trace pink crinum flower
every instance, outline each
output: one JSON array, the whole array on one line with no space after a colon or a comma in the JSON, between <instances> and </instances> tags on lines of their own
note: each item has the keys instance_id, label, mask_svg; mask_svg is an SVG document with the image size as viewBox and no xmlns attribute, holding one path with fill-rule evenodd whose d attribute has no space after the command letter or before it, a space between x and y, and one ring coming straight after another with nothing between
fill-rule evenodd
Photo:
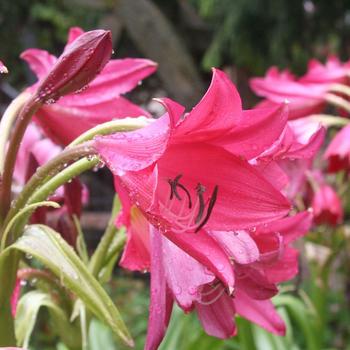
<instances>
[{"instance_id":1,"label":"pink crinum flower","mask_svg":"<svg viewBox=\"0 0 350 350\"><path fill-rule=\"evenodd\" d=\"M226 312L233 316L232 295L242 295L239 300L250 300L241 287L245 282L237 282L233 258L243 265L255 262L259 257L259 246L245 229L262 225L285 216L290 208L290 204L256 166L248 163L270 147L280 136L286 125L288 114L285 106L269 109L242 111L240 98L234 86L223 72L214 69L212 82L206 94L190 113L183 114L185 108L168 99L162 101L168 112L149 126L133 132L95 138L95 147L115 176L115 186L123 204L122 222L128 225L128 240L121 264L131 269L151 269L152 281L151 289L152 299L160 302L152 308L150 319L150 338L147 342L147 348L152 349L158 345L164 333L172 303L170 295L186 310L192 309L196 300L213 305L227 297L231 306ZM253 316L253 309L267 310L272 318L272 329L277 333L283 332L283 323L269 302L257 305L248 303ZM165 269L170 269L175 260L197 273L187 274L183 271L176 279L164 280L163 275ZM235 333L235 329L230 322L228 331L209 331L205 325L207 332L224 338ZM267 299L278 290L268 281L264 294ZM170 247L164 256L165 262L160 262L159 245ZM186 286L186 292L178 287L182 279ZM249 280L247 284L254 285L257 280ZM210 309L200 309L202 316ZM152 224L149 234L148 221ZM168 276L176 276L169 271ZM264 316L260 314L261 324Z\"/></svg>"},{"instance_id":2,"label":"pink crinum flower","mask_svg":"<svg viewBox=\"0 0 350 350\"><path fill-rule=\"evenodd\" d=\"M43 129L48 136L56 142L65 145L69 143L83 132L101 123L109 121L114 118L131 117L149 114L120 95L133 89L143 79L154 72L157 66L155 62L145 59L136 59L128 58L124 59L110 60L95 79L88 85L76 92L68 94L54 103L56 99L54 95L47 100L45 105L36 113L34 119ZM58 59L46 51L37 49L28 49L21 54L21 58L25 60L37 76L39 80L38 84L49 77L51 69ZM68 42L63 55L70 47L84 32L79 28L71 28L68 37ZM75 62L70 62L71 67L66 67L69 73ZM29 91L35 91L38 85L36 83ZM89 71L88 66L84 70ZM92 49L87 47L87 51Z\"/></svg>"},{"instance_id":3,"label":"pink crinum flower","mask_svg":"<svg viewBox=\"0 0 350 350\"><path fill-rule=\"evenodd\" d=\"M257 108L273 106L286 100L290 101L290 119L295 119L321 112L325 105L326 99L326 95L332 85L336 83L346 83L349 75L349 62L345 63L340 62L337 57L330 57L324 65L318 61L313 59L309 63L308 70L305 75L298 79L288 72L288 70L280 71L275 67L271 67L267 72L265 77L257 77L250 80L250 85L253 91L258 95L265 98L264 100L257 105Z\"/></svg>"}]
</instances>

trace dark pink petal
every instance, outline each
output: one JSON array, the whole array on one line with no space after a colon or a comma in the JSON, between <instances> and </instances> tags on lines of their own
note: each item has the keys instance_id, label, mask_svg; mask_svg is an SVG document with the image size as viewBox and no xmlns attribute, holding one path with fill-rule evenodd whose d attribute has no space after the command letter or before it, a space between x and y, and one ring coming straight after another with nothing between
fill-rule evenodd
<instances>
[{"instance_id":1,"label":"dark pink petal","mask_svg":"<svg viewBox=\"0 0 350 350\"><path fill-rule=\"evenodd\" d=\"M218 139L213 141L214 144L219 145L234 154L249 159L256 157L272 145L279 137L285 126L288 119L288 107L284 104L274 108L260 109L256 109L243 111L242 119L240 124Z\"/></svg>"},{"instance_id":2,"label":"dark pink petal","mask_svg":"<svg viewBox=\"0 0 350 350\"><path fill-rule=\"evenodd\" d=\"M298 251L294 249L289 247L285 247L283 254L280 258L275 264L269 265L264 266L264 272L267 278L270 283L279 283L287 281L293 278L297 275L298 271Z\"/></svg>"},{"instance_id":3,"label":"dark pink petal","mask_svg":"<svg viewBox=\"0 0 350 350\"><path fill-rule=\"evenodd\" d=\"M206 93L199 103L184 117L183 121L179 123L175 133L176 142L191 142L210 139L216 137L221 136L235 126L240 125L242 118L242 107L240 97L234 85L230 80L225 73L217 69L213 69L213 74L212 81Z\"/></svg>"},{"instance_id":4,"label":"dark pink petal","mask_svg":"<svg viewBox=\"0 0 350 350\"><path fill-rule=\"evenodd\" d=\"M150 288L151 290L148 329L145 347L145 350L156 350L160 344L165 334L169 321L173 304L173 299L167 286L166 281L164 267L162 261L162 254L161 235L155 228L151 227L150 229L151 245L151 284Z\"/></svg>"},{"instance_id":5,"label":"dark pink petal","mask_svg":"<svg viewBox=\"0 0 350 350\"><path fill-rule=\"evenodd\" d=\"M66 204L68 212L71 215L75 215L78 217L80 217L82 209L83 186L79 180L78 178L74 178L69 182L64 185L65 206Z\"/></svg>"},{"instance_id":6,"label":"dark pink petal","mask_svg":"<svg viewBox=\"0 0 350 350\"><path fill-rule=\"evenodd\" d=\"M84 33L83 29L82 29L79 27L71 27L68 33L67 44L70 44L72 42Z\"/></svg>"},{"instance_id":7,"label":"dark pink petal","mask_svg":"<svg viewBox=\"0 0 350 350\"><path fill-rule=\"evenodd\" d=\"M148 126L133 132L125 133L117 133L109 136L95 137L95 147L111 170L116 175L124 175L126 171L137 171L145 168L151 165L160 158L165 151L167 146L170 133L169 117L165 115ZM135 177L138 175L134 173ZM137 188L132 190L138 190Z\"/></svg>"},{"instance_id":8,"label":"dark pink petal","mask_svg":"<svg viewBox=\"0 0 350 350\"><path fill-rule=\"evenodd\" d=\"M161 99L154 99L160 103L167 109L169 117L171 121L172 130L180 121L180 118L184 115L185 107L169 98L163 98Z\"/></svg>"},{"instance_id":9,"label":"dark pink petal","mask_svg":"<svg viewBox=\"0 0 350 350\"><path fill-rule=\"evenodd\" d=\"M328 224L334 226L342 222L344 214L341 199L336 192L331 186L327 185L321 185L318 189L314 194L312 201L312 207L314 216L314 220L316 224Z\"/></svg>"},{"instance_id":10,"label":"dark pink petal","mask_svg":"<svg viewBox=\"0 0 350 350\"><path fill-rule=\"evenodd\" d=\"M149 223L140 211L136 207L132 207L130 211L130 222L127 228L127 241L120 263L121 266L128 269L132 271L144 271L150 269L150 246L149 227Z\"/></svg>"},{"instance_id":11,"label":"dark pink petal","mask_svg":"<svg viewBox=\"0 0 350 350\"><path fill-rule=\"evenodd\" d=\"M350 170L350 124L345 126L342 130L338 132L329 145L326 151L324 156L327 161L328 159L328 170L331 172L336 172L342 170Z\"/></svg>"},{"instance_id":12,"label":"dark pink petal","mask_svg":"<svg viewBox=\"0 0 350 350\"><path fill-rule=\"evenodd\" d=\"M315 59L310 60L308 66L308 71L304 76L299 79L300 82L307 83L344 83L346 79L349 68L346 64L342 64L336 56L330 56L327 61L325 65Z\"/></svg>"},{"instance_id":13,"label":"dark pink petal","mask_svg":"<svg viewBox=\"0 0 350 350\"><path fill-rule=\"evenodd\" d=\"M187 311L191 310L194 301L200 299L200 287L213 281L215 277L212 273L207 271L204 265L203 265L182 250L169 240L163 236L162 239L163 265L164 264L165 275L168 285L172 292L174 297L181 308Z\"/></svg>"},{"instance_id":14,"label":"dark pink petal","mask_svg":"<svg viewBox=\"0 0 350 350\"><path fill-rule=\"evenodd\" d=\"M42 128L47 136L58 144L67 145L80 135L91 128L99 124L107 122L113 119L128 117L148 116L148 113L136 105L135 105L123 97L119 97L109 100L103 101L97 97L92 101L85 100L85 104L75 106L71 104L71 94L64 97L55 104L43 106L35 115L35 120Z\"/></svg>"},{"instance_id":15,"label":"dark pink petal","mask_svg":"<svg viewBox=\"0 0 350 350\"><path fill-rule=\"evenodd\" d=\"M27 49L19 56L27 62L31 69L37 76L39 80L47 75L57 60L57 58L48 52L44 50L36 49Z\"/></svg>"},{"instance_id":16,"label":"dark pink petal","mask_svg":"<svg viewBox=\"0 0 350 350\"><path fill-rule=\"evenodd\" d=\"M110 100L130 91L138 85L142 80L156 71L157 67L156 63L148 59L130 58L126 58L124 59L120 59L110 60L98 76L90 83L88 87L80 93L75 95L70 95L71 103L73 105L84 105L84 100L91 101L95 100L96 104L100 99L105 100Z\"/></svg>"},{"instance_id":17,"label":"dark pink petal","mask_svg":"<svg viewBox=\"0 0 350 350\"><path fill-rule=\"evenodd\" d=\"M247 264L251 263L255 261L259 258L259 251L257 246L254 241L246 231L241 230L237 231L231 231L227 232L223 231L211 231L207 233L214 238L226 252L236 263L243 264Z\"/></svg>"},{"instance_id":18,"label":"dark pink petal","mask_svg":"<svg viewBox=\"0 0 350 350\"><path fill-rule=\"evenodd\" d=\"M242 290L250 297L256 300L264 300L269 299L276 295L278 293L278 289L277 288L274 284L270 283L258 283L258 281L253 278L252 278L247 275L246 275L241 278L237 278L237 285L236 283L237 288Z\"/></svg>"},{"instance_id":19,"label":"dark pink petal","mask_svg":"<svg viewBox=\"0 0 350 350\"><path fill-rule=\"evenodd\" d=\"M209 236L205 231L201 230L197 234L187 233L180 234L167 231L161 233L181 249L196 260L209 269L207 272L210 277L213 274L222 281L223 284L228 287L229 290L233 290L235 280L232 266L227 255L214 239Z\"/></svg>"},{"instance_id":20,"label":"dark pink petal","mask_svg":"<svg viewBox=\"0 0 350 350\"><path fill-rule=\"evenodd\" d=\"M284 322L275 310L273 305L271 301L267 300L256 300L251 298L245 293L241 290L237 289L234 301L235 307L238 314L252 322L257 324L265 329L270 332L279 335L285 335L285 331L286 331Z\"/></svg>"},{"instance_id":21,"label":"dark pink petal","mask_svg":"<svg viewBox=\"0 0 350 350\"><path fill-rule=\"evenodd\" d=\"M221 290L219 289L213 293L211 291L212 287L208 285L203 288L202 292L207 294L202 303L198 302L195 303L196 310L200 321L206 333L217 338L225 339L235 335L236 333L236 326L234 320L234 315L235 311L234 304L231 297ZM221 292L222 294L217 300L212 301L209 299L215 298L220 295Z\"/></svg>"},{"instance_id":22,"label":"dark pink petal","mask_svg":"<svg viewBox=\"0 0 350 350\"><path fill-rule=\"evenodd\" d=\"M313 214L309 211L303 211L293 216L285 218L260 226L257 230L256 234L271 234L271 232L278 232L282 235L283 239L283 243L286 245L303 236L309 231L312 224Z\"/></svg>"},{"instance_id":23,"label":"dark pink petal","mask_svg":"<svg viewBox=\"0 0 350 350\"><path fill-rule=\"evenodd\" d=\"M17 278L14 290L13 290L11 298L11 311L13 318L15 318L17 309L17 306L19 299L21 291L21 283L20 279Z\"/></svg>"}]
</instances>

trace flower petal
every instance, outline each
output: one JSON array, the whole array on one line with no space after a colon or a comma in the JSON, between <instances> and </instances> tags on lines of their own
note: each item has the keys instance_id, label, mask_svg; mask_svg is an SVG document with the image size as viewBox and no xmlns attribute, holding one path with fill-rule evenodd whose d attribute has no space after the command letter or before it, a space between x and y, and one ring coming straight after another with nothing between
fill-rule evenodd
<instances>
[{"instance_id":1,"label":"flower petal","mask_svg":"<svg viewBox=\"0 0 350 350\"><path fill-rule=\"evenodd\" d=\"M117 133L112 135L97 137L95 139L95 147L111 170L116 175L124 174L127 171L137 171L145 168L151 165L160 158L166 149L170 133L169 117L165 115L148 126L133 132L123 133ZM138 190L136 187L134 190Z\"/></svg>"},{"instance_id":2,"label":"flower petal","mask_svg":"<svg viewBox=\"0 0 350 350\"><path fill-rule=\"evenodd\" d=\"M236 326L234 320L234 316L235 310L233 302L230 296L225 293L223 293L219 299L211 303L209 301L209 305L204 305L198 302L195 304L197 313L200 321L205 331L209 335L214 336L218 338L225 339L235 335L237 331ZM204 293L210 293L210 286L206 286L203 290ZM220 294L220 291L216 292Z\"/></svg>"},{"instance_id":3,"label":"flower petal","mask_svg":"<svg viewBox=\"0 0 350 350\"><path fill-rule=\"evenodd\" d=\"M149 314L148 329L145 347L145 350L156 350L161 342L165 334L169 321L173 304L173 300L166 284L164 268L162 261L161 234L154 228L150 227L151 247L151 286L150 309Z\"/></svg>"},{"instance_id":4,"label":"flower petal","mask_svg":"<svg viewBox=\"0 0 350 350\"><path fill-rule=\"evenodd\" d=\"M228 232L218 231L212 231L208 232L220 245L234 261L240 264L247 264L251 263L255 261L259 258L259 251L257 246L254 241L248 233L243 230L238 231L232 231Z\"/></svg>"},{"instance_id":5,"label":"flower petal","mask_svg":"<svg viewBox=\"0 0 350 350\"><path fill-rule=\"evenodd\" d=\"M286 331L284 322L275 310L273 305L271 301L267 300L256 300L251 298L245 293L241 290L237 288L236 295L234 301L235 307L238 314L252 322L257 324L273 334L281 335L285 335L285 331Z\"/></svg>"},{"instance_id":6,"label":"flower petal","mask_svg":"<svg viewBox=\"0 0 350 350\"><path fill-rule=\"evenodd\" d=\"M36 49L28 49L23 52L20 57L27 62L31 69L37 76L39 80L47 75L57 60L57 58L48 52L44 50Z\"/></svg>"},{"instance_id":7,"label":"flower petal","mask_svg":"<svg viewBox=\"0 0 350 350\"><path fill-rule=\"evenodd\" d=\"M127 242L119 265L132 271L142 271L150 269L150 249L149 224L146 219L140 211L134 206L130 209L130 223L127 228Z\"/></svg>"},{"instance_id":8,"label":"flower petal","mask_svg":"<svg viewBox=\"0 0 350 350\"><path fill-rule=\"evenodd\" d=\"M75 106L71 104L71 94L59 100L56 104L43 106L35 115L35 120L42 128L48 137L60 144L67 145L84 132L99 124L110 121L113 119L127 117L148 116L148 113L121 96L110 100L102 101L91 101L85 100L85 105ZM89 104L93 102L96 104Z\"/></svg>"},{"instance_id":9,"label":"flower petal","mask_svg":"<svg viewBox=\"0 0 350 350\"><path fill-rule=\"evenodd\" d=\"M215 278L213 274L208 272L204 266L173 243L163 235L162 240L163 261L166 279L170 289L172 290L174 297L180 306L182 308L186 311L190 311L193 302L199 298L199 287L205 284L212 282Z\"/></svg>"},{"instance_id":10,"label":"flower petal","mask_svg":"<svg viewBox=\"0 0 350 350\"><path fill-rule=\"evenodd\" d=\"M242 107L240 97L234 85L230 80L225 73L217 69L213 69L213 75L211 83L206 93L199 103L192 109L178 125L174 134L176 137L177 142L191 142L210 139L221 135L240 123L242 118Z\"/></svg>"},{"instance_id":11,"label":"flower petal","mask_svg":"<svg viewBox=\"0 0 350 350\"><path fill-rule=\"evenodd\" d=\"M78 27L72 27L69 29L67 41L67 45L68 45L76 39L85 32L84 31L82 28Z\"/></svg>"},{"instance_id":12,"label":"flower petal","mask_svg":"<svg viewBox=\"0 0 350 350\"><path fill-rule=\"evenodd\" d=\"M218 139L213 141L214 144L219 145L234 154L249 159L256 157L273 144L278 139L286 124L289 112L287 105L283 104L274 108L256 109L243 111L242 120L238 126Z\"/></svg>"}]
</instances>

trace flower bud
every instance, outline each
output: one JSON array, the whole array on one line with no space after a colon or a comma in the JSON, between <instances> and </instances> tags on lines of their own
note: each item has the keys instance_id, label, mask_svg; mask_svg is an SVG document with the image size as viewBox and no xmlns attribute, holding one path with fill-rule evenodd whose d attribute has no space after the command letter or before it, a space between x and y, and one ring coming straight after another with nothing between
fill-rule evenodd
<instances>
[{"instance_id":1,"label":"flower bud","mask_svg":"<svg viewBox=\"0 0 350 350\"><path fill-rule=\"evenodd\" d=\"M46 77L43 78L37 89L35 98L42 103L53 103L59 98L64 95L84 89L96 76L104 67L109 60L112 52L112 43L110 31L98 30L94 30L83 34L66 47L66 49L54 65Z\"/></svg>"},{"instance_id":2,"label":"flower bud","mask_svg":"<svg viewBox=\"0 0 350 350\"><path fill-rule=\"evenodd\" d=\"M312 205L314 216L314 220L316 224L328 224L334 226L338 224L342 221L343 217L343 210L340 198L332 187L322 184L315 193L312 201Z\"/></svg>"}]
</instances>

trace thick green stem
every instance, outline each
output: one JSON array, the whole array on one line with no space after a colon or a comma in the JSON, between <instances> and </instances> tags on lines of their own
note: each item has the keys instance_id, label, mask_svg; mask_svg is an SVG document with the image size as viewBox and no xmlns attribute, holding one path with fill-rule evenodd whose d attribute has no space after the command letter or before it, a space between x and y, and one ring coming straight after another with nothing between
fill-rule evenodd
<instances>
[{"instance_id":1,"label":"thick green stem","mask_svg":"<svg viewBox=\"0 0 350 350\"><path fill-rule=\"evenodd\" d=\"M92 168L98 164L100 160L97 156L92 156L94 157L83 158L72 164L63 170L58 174L49 180L38 189L30 198L27 203L28 205L46 200L47 197L54 192L60 187L82 173ZM20 235L24 227L28 221L32 213L33 212L28 212L20 218L14 226L12 230L11 235L10 243L15 241Z\"/></svg>"},{"instance_id":2,"label":"thick green stem","mask_svg":"<svg viewBox=\"0 0 350 350\"><path fill-rule=\"evenodd\" d=\"M71 147L93 139L96 135L105 135L114 133L119 132L124 132L136 130L146 126L153 122L153 119L142 117L134 118L128 117L121 119L112 121L97 125L96 127L90 129L82 134L71 143L68 147Z\"/></svg>"},{"instance_id":3,"label":"thick green stem","mask_svg":"<svg viewBox=\"0 0 350 350\"><path fill-rule=\"evenodd\" d=\"M15 216L18 211L24 207L35 190L46 180L55 175L60 171L67 166L67 164L80 158L88 156L91 156L95 154L93 148L86 143L78 146L63 150L61 153L47 163L37 169L36 173L32 176L21 192L17 198L14 202L5 220L3 227L6 227L11 219Z\"/></svg>"},{"instance_id":4,"label":"thick green stem","mask_svg":"<svg viewBox=\"0 0 350 350\"><path fill-rule=\"evenodd\" d=\"M41 104L33 95L26 103L19 114L15 127L10 139L7 151L4 165L4 169L2 179L2 183L0 195L0 217L4 218L8 212L9 208L10 208L12 180L17 154L26 129L32 117L35 113L41 106Z\"/></svg>"},{"instance_id":5,"label":"thick green stem","mask_svg":"<svg viewBox=\"0 0 350 350\"><path fill-rule=\"evenodd\" d=\"M110 219L107 227L96 250L93 255L90 261L89 269L94 276L97 277L99 273L102 268L107 255L108 250L117 232L117 229L115 225L115 218L120 209L120 203L118 197L115 195L113 203L112 211Z\"/></svg>"},{"instance_id":6,"label":"thick green stem","mask_svg":"<svg viewBox=\"0 0 350 350\"><path fill-rule=\"evenodd\" d=\"M1 256L0 263L0 283L1 287L0 290L0 347L5 346L16 346L16 342L14 326L14 321L11 310L11 297L15 286L17 270L21 254L17 252L9 251Z\"/></svg>"}]
</instances>

